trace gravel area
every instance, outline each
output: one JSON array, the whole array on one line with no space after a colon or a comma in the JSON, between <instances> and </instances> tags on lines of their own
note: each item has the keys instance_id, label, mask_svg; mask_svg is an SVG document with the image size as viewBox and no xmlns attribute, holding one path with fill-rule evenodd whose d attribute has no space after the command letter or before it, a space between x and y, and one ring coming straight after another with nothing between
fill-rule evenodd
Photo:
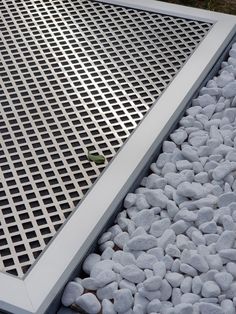
<instances>
[{"instance_id":1,"label":"gravel area","mask_svg":"<svg viewBox=\"0 0 236 314\"><path fill-rule=\"evenodd\" d=\"M67 284L60 302L66 307L77 308L79 313L128 314L153 314L157 313L170 314L234 314L236 305L236 151L236 43L230 51L228 61L223 63L218 75L211 80L201 89L198 97L192 101L192 105L180 121L178 127L163 144L162 151L150 168L152 173L143 179L140 187L133 193L129 193L124 200L123 209L118 215L113 225L101 237L98 242L100 254L93 253L88 256L83 264L83 270L87 277L77 278ZM72 310L61 310L60 313L72 313Z\"/></svg>"}]
</instances>

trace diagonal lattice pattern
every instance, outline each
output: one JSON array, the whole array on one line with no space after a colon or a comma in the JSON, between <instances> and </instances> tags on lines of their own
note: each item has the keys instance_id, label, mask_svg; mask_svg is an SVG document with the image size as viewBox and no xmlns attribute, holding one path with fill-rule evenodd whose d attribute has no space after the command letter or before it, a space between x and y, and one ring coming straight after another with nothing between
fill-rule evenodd
<instances>
[{"instance_id":1,"label":"diagonal lattice pattern","mask_svg":"<svg viewBox=\"0 0 236 314\"><path fill-rule=\"evenodd\" d=\"M207 23L189 20L86 0L3 0L0 4L1 17L0 22L0 138L0 266L2 270L21 277L33 263L104 168L178 71L210 29L211 25ZM86 156L88 150L92 152L97 151L106 156L107 163L98 166L88 161Z\"/></svg>"}]
</instances>

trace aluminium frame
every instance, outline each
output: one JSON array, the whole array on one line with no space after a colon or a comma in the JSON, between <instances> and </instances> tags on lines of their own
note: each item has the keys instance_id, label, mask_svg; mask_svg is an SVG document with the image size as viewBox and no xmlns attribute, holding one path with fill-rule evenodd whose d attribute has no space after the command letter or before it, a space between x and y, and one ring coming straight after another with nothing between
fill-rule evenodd
<instances>
[{"instance_id":1,"label":"aluminium frame","mask_svg":"<svg viewBox=\"0 0 236 314\"><path fill-rule=\"evenodd\" d=\"M5 273L0 273L0 310L17 314L40 314L47 313L47 310L95 241L104 227L114 214L122 200L134 183L140 172L151 158L179 117L195 92L217 61L236 33L236 17L228 15L159 2L154 0L106 0L102 2L119 5L200 21L209 22L214 25L165 91L155 103L112 161L81 202L79 206L67 221L28 273L21 279Z\"/></svg>"}]
</instances>

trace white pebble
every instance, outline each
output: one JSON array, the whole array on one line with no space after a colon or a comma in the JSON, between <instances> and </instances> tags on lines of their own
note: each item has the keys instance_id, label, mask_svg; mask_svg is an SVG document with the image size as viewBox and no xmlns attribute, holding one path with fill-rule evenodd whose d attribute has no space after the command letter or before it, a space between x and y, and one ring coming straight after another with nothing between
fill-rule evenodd
<instances>
[{"instance_id":1,"label":"white pebble","mask_svg":"<svg viewBox=\"0 0 236 314\"><path fill-rule=\"evenodd\" d=\"M164 277L166 274L166 266L164 262L161 261L159 262L160 261L156 262L153 266L153 268L154 274L162 278L164 278Z\"/></svg>"},{"instance_id":2,"label":"white pebble","mask_svg":"<svg viewBox=\"0 0 236 314\"><path fill-rule=\"evenodd\" d=\"M185 277L181 274L173 272L168 272L170 273L167 273L165 277L172 287L175 288L180 287L180 285L184 278Z\"/></svg>"},{"instance_id":3,"label":"white pebble","mask_svg":"<svg viewBox=\"0 0 236 314\"><path fill-rule=\"evenodd\" d=\"M180 267L180 271L185 274L193 277L196 276L197 276L198 273L197 273L196 269L189 265L184 263L181 263Z\"/></svg>"},{"instance_id":4,"label":"white pebble","mask_svg":"<svg viewBox=\"0 0 236 314\"><path fill-rule=\"evenodd\" d=\"M95 278L89 277L85 278L82 281L82 285L85 289L92 290L97 290L98 288L97 282Z\"/></svg>"},{"instance_id":5,"label":"white pebble","mask_svg":"<svg viewBox=\"0 0 236 314\"><path fill-rule=\"evenodd\" d=\"M165 185L166 187L167 181L166 179L155 174L152 174L147 177L146 187L149 189L164 189Z\"/></svg>"},{"instance_id":6,"label":"white pebble","mask_svg":"<svg viewBox=\"0 0 236 314\"><path fill-rule=\"evenodd\" d=\"M171 223L169 218L163 218L165 219L158 220L152 223L150 230L150 234L156 237L160 237L163 233L165 230L169 228Z\"/></svg>"},{"instance_id":7,"label":"white pebble","mask_svg":"<svg viewBox=\"0 0 236 314\"><path fill-rule=\"evenodd\" d=\"M167 301L171 296L172 292L172 288L166 279L164 279L163 278L162 283L160 290L161 295L160 298L161 301Z\"/></svg>"},{"instance_id":8,"label":"white pebble","mask_svg":"<svg viewBox=\"0 0 236 314\"><path fill-rule=\"evenodd\" d=\"M184 182L180 184L179 185L177 188L177 193L183 196L190 198L198 199L204 196L204 189L200 183L192 182L194 183Z\"/></svg>"},{"instance_id":9,"label":"white pebble","mask_svg":"<svg viewBox=\"0 0 236 314\"><path fill-rule=\"evenodd\" d=\"M199 301L200 300L200 296L193 293L186 293L182 295L181 298L181 303L188 303L193 304Z\"/></svg>"},{"instance_id":10,"label":"white pebble","mask_svg":"<svg viewBox=\"0 0 236 314\"><path fill-rule=\"evenodd\" d=\"M227 262L226 268L227 272L229 272L235 279L236 277L236 264L231 262L229 262L228 264Z\"/></svg>"},{"instance_id":11,"label":"white pebble","mask_svg":"<svg viewBox=\"0 0 236 314\"><path fill-rule=\"evenodd\" d=\"M236 202L236 194L232 192L227 192L229 193L225 193L221 195L220 196L218 202L219 207L227 206L234 202Z\"/></svg>"},{"instance_id":12,"label":"white pebble","mask_svg":"<svg viewBox=\"0 0 236 314\"><path fill-rule=\"evenodd\" d=\"M202 284L203 284L200 277L199 276L195 276L192 281L192 292L195 294L200 294L202 288Z\"/></svg>"},{"instance_id":13,"label":"white pebble","mask_svg":"<svg viewBox=\"0 0 236 314\"><path fill-rule=\"evenodd\" d=\"M164 249L166 248L168 244L173 244L175 242L176 236L173 230L169 229L168 229L166 230L165 230L161 237L158 238L158 245Z\"/></svg>"},{"instance_id":14,"label":"white pebble","mask_svg":"<svg viewBox=\"0 0 236 314\"><path fill-rule=\"evenodd\" d=\"M193 308L192 304L182 303L175 306L175 312L173 313L180 314L193 314Z\"/></svg>"},{"instance_id":15,"label":"white pebble","mask_svg":"<svg viewBox=\"0 0 236 314\"><path fill-rule=\"evenodd\" d=\"M128 193L125 198L124 201L124 206L125 208L129 208L133 206L134 205L136 201L137 195L133 193Z\"/></svg>"},{"instance_id":16,"label":"white pebble","mask_svg":"<svg viewBox=\"0 0 236 314\"><path fill-rule=\"evenodd\" d=\"M236 96L236 82L234 81L235 82L231 82L227 84L227 85L222 88L222 95L226 98L230 98Z\"/></svg>"},{"instance_id":17,"label":"white pebble","mask_svg":"<svg viewBox=\"0 0 236 314\"><path fill-rule=\"evenodd\" d=\"M162 190L160 189L156 189L158 190L148 190L145 194L146 198L148 202L151 206L156 206L158 207L165 208L168 201L168 198L164 195Z\"/></svg>"},{"instance_id":18,"label":"white pebble","mask_svg":"<svg viewBox=\"0 0 236 314\"><path fill-rule=\"evenodd\" d=\"M120 273L122 277L131 282L135 283L139 283L144 281L145 279L145 275L143 271L139 269L136 265L126 265L128 266L124 266Z\"/></svg>"},{"instance_id":19,"label":"white pebble","mask_svg":"<svg viewBox=\"0 0 236 314\"><path fill-rule=\"evenodd\" d=\"M225 258L231 261L236 261L236 249L224 249L220 251L219 254L222 258Z\"/></svg>"},{"instance_id":20,"label":"white pebble","mask_svg":"<svg viewBox=\"0 0 236 314\"><path fill-rule=\"evenodd\" d=\"M161 287L162 279L160 276L154 276L152 277L151 277L145 280L143 283L144 288L148 290L153 291L157 290Z\"/></svg>"},{"instance_id":21,"label":"white pebble","mask_svg":"<svg viewBox=\"0 0 236 314\"><path fill-rule=\"evenodd\" d=\"M217 226L215 222L216 221L210 221L206 222L200 225L199 227L200 231L201 231L206 234L212 234L217 233Z\"/></svg>"},{"instance_id":22,"label":"white pebble","mask_svg":"<svg viewBox=\"0 0 236 314\"><path fill-rule=\"evenodd\" d=\"M221 304L222 310L225 312L223 313L230 314L235 314L235 307L232 301L228 299L226 299L222 301Z\"/></svg>"},{"instance_id":23,"label":"white pebble","mask_svg":"<svg viewBox=\"0 0 236 314\"><path fill-rule=\"evenodd\" d=\"M172 244L168 244L165 250L167 254L171 256L172 257L180 257L180 251L177 247L177 246Z\"/></svg>"},{"instance_id":24,"label":"white pebble","mask_svg":"<svg viewBox=\"0 0 236 314\"><path fill-rule=\"evenodd\" d=\"M96 277L96 283L99 288L103 287L108 284L116 280L116 273L114 271L107 269L109 270L104 270L99 273Z\"/></svg>"},{"instance_id":25,"label":"white pebble","mask_svg":"<svg viewBox=\"0 0 236 314\"><path fill-rule=\"evenodd\" d=\"M115 236L114 241L114 242L118 247L122 249L127 242L128 242L129 238L129 234L126 232L123 232L119 233L119 234Z\"/></svg>"},{"instance_id":26,"label":"white pebble","mask_svg":"<svg viewBox=\"0 0 236 314\"><path fill-rule=\"evenodd\" d=\"M217 168L213 169L212 176L214 180L218 180L218 181L223 179L230 173L234 170L235 170L235 165L228 161L226 161L224 162L216 167Z\"/></svg>"},{"instance_id":27,"label":"white pebble","mask_svg":"<svg viewBox=\"0 0 236 314\"><path fill-rule=\"evenodd\" d=\"M109 269L110 270L112 270L114 263L113 261L109 260L102 260L104 261L100 261L94 264L92 268L91 267L90 277L96 277L101 271Z\"/></svg>"},{"instance_id":28,"label":"white pebble","mask_svg":"<svg viewBox=\"0 0 236 314\"><path fill-rule=\"evenodd\" d=\"M136 261L137 266L142 269L153 269L153 265L157 262L157 258L153 255L147 253L143 253L139 255Z\"/></svg>"},{"instance_id":29,"label":"white pebble","mask_svg":"<svg viewBox=\"0 0 236 314\"><path fill-rule=\"evenodd\" d=\"M133 295L134 294L138 291L137 290L136 285L135 284L130 282L130 281L123 279L119 282L119 288L121 289L126 288L124 289L129 289Z\"/></svg>"},{"instance_id":30,"label":"white pebble","mask_svg":"<svg viewBox=\"0 0 236 314\"><path fill-rule=\"evenodd\" d=\"M156 246L157 244L157 240L154 236L146 234L141 235L137 236L136 236L129 240L127 244L128 248L132 250L147 250Z\"/></svg>"},{"instance_id":31,"label":"white pebble","mask_svg":"<svg viewBox=\"0 0 236 314\"><path fill-rule=\"evenodd\" d=\"M61 301L63 305L67 307L73 304L76 300L84 291L84 289L82 285L76 282L70 281L66 286L63 293Z\"/></svg>"},{"instance_id":32,"label":"white pebble","mask_svg":"<svg viewBox=\"0 0 236 314\"><path fill-rule=\"evenodd\" d=\"M227 249L232 248L233 244L235 240L235 232L231 231L223 231L216 243L216 250L219 252L224 249Z\"/></svg>"},{"instance_id":33,"label":"white pebble","mask_svg":"<svg viewBox=\"0 0 236 314\"><path fill-rule=\"evenodd\" d=\"M207 303L203 302L199 304L200 313L203 314L224 314L224 313L221 307L217 305L211 303Z\"/></svg>"},{"instance_id":34,"label":"white pebble","mask_svg":"<svg viewBox=\"0 0 236 314\"><path fill-rule=\"evenodd\" d=\"M98 299L102 300L105 299L113 299L114 293L118 288L118 284L117 282L113 282L109 284L102 288L97 289L97 292L96 292Z\"/></svg>"},{"instance_id":35,"label":"white pebble","mask_svg":"<svg viewBox=\"0 0 236 314\"><path fill-rule=\"evenodd\" d=\"M102 302L102 313L105 314L116 314L116 311L114 310L114 306L112 302L110 300L106 299L105 298Z\"/></svg>"},{"instance_id":36,"label":"white pebble","mask_svg":"<svg viewBox=\"0 0 236 314\"><path fill-rule=\"evenodd\" d=\"M157 299L155 299L151 301L147 306L147 313L150 314L153 312L156 313L160 312L162 306L160 301Z\"/></svg>"},{"instance_id":37,"label":"white pebble","mask_svg":"<svg viewBox=\"0 0 236 314\"><path fill-rule=\"evenodd\" d=\"M181 283L180 288L183 293L189 293L191 292L192 284L192 278L188 276L184 278Z\"/></svg>"},{"instance_id":38,"label":"white pebble","mask_svg":"<svg viewBox=\"0 0 236 314\"><path fill-rule=\"evenodd\" d=\"M183 129L179 129L177 130L173 133L169 136L176 145L180 145L186 140L188 136L186 131Z\"/></svg>"},{"instance_id":39,"label":"white pebble","mask_svg":"<svg viewBox=\"0 0 236 314\"><path fill-rule=\"evenodd\" d=\"M206 273L209 269L208 263L206 261L203 256L202 256L198 254L192 254L190 257L190 259L188 263L189 265L193 267L197 270L204 273L205 271Z\"/></svg>"},{"instance_id":40,"label":"white pebble","mask_svg":"<svg viewBox=\"0 0 236 314\"><path fill-rule=\"evenodd\" d=\"M219 286L213 281L205 281L207 282L203 283L202 290L201 292L202 296L208 298L213 297L217 297L219 296L221 291L220 290Z\"/></svg>"},{"instance_id":41,"label":"white pebble","mask_svg":"<svg viewBox=\"0 0 236 314\"><path fill-rule=\"evenodd\" d=\"M123 312L122 313L128 310L132 307L133 303L133 297L131 291L128 289L119 289L121 290L117 290L114 294L114 307L115 311L119 312Z\"/></svg>"},{"instance_id":42,"label":"white pebble","mask_svg":"<svg viewBox=\"0 0 236 314\"><path fill-rule=\"evenodd\" d=\"M233 281L233 277L230 273L224 272L220 272L214 275L215 279L216 282L222 290L226 290L229 289L230 286Z\"/></svg>"},{"instance_id":43,"label":"white pebble","mask_svg":"<svg viewBox=\"0 0 236 314\"><path fill-rule=\"evenodd\" d=\"M84 272L89 275L93 266L101 260L101 256L97 254L93 253L89 254L83 263L83 266L82 267Z\"/></svg>"},{"instance_id":44,"label":"white pebble","mask_svg":"<svg viewBox=\"0 0 236 314\"><path fill-rule=\"evenodd\" d=\"M171 229L173 230L176 235L182 234L183 233L189 228L190 224L187 222L181 219L182 220L179 220L171 225Z\"/></svg>"},{"instance_id":45,"label":"white pebble","mask_svg":"<svg viewBox=\"0 0 236 314\"><path fill-rule=\"evenodd\" d=\"M77 298L76 303L78 306L88 313L92 314L96 314L100 312L101 308L101 304L100 303L94 294L90 293L86 293Z\"/></svg>"}]
</instances>

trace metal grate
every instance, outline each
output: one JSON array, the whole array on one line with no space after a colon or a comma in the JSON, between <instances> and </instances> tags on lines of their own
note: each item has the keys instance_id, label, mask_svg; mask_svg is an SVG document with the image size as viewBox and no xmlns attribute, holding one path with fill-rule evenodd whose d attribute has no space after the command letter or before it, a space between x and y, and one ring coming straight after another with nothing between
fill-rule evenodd
<instances>
[{"instance_id":1,"label":"metal grate","mask_svg":"<svg viewBox=\"0 0 236 314\"><path fill-rule=\"evenodd\" d=\"M97 151L106 156L107 162L112 158L142 118L210 29L211 24L168 16L86 0L3 0L0 4L1 17L0 22L0 97L1 101L0 116L0 211L0 269L21 277L32 264L107 164L98 166L86 160L87 151Z\"/></svg>"}]
</instances>

